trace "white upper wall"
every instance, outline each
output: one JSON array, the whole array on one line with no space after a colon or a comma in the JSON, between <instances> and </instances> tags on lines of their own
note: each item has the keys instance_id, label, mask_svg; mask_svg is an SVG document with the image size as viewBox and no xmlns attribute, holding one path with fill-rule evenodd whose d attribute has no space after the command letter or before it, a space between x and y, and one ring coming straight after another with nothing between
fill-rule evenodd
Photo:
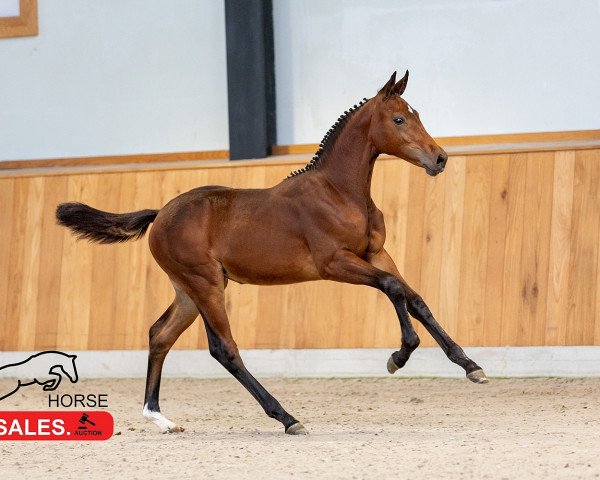
<instances>
[{"instance_id":1,"label":"white upper wall","mask_svg":"<svg viewBox=\"0 0 600 480\"><path fill-rule=\"evenodd\" d=\"M19 16L20 12L20 5L19 0L0 0L0 17Z\"/></svg>"},{"instance_id":2,"label":"white upper wall","mask_svg":"<svg viewBox=\"0 0 600 480\"><path fill-rule=\"evenodd\" d=\"M0 40L0 160L227 149L228 139L224 4L222 0L101 0L39 0L39 36Z\"/></svg>"},{"instance_id":3,"label":"white upper wall","mask_svg":"<svg viewBox=\"0 0 600 480\"><path fill-rule=\"evenodd\" d=\"M408 67L410 78L405 97L420 113L425 126L433 136L444 136L589 129L600 129L600 2L594 0L274 0L278 144L317 143L340 113L363 97L372 97L396 68L401 75Z\"/></svg>"},{"instance_id":4,"label":"white upper wall","mask_svg":"<svg viewBox=\"0 0 600 480\"><path fill-rule=\"evenodd\" d=\"M316 143L342 111L365 96L372 96L394 70L410 69L411 76L405 97L419 110L425 125L433 135L440 136L600 128L600 2L595 0L274 0L278 144ZM0 40L0 160L6 160L224 149L228 148L226 62L223 0L39 0L39 36Z\"/></svg>"}]
</instances>

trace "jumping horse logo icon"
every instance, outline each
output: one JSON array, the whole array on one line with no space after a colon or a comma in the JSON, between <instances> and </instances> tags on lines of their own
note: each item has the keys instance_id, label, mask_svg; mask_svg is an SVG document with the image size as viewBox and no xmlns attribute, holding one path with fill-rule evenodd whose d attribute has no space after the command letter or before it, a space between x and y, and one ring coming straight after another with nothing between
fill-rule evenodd
<instances>
[{"instance_id":1,"label":"jumping horse logo icon","mask_svg":"<svg viewBox=\"0 0 600 480\"><path fill-rule=\"evenodd\" d=\"M14 378L17 382L7 388L0 390L0 401L10 396L19 390L20 387L36 384L42 385L44 391L52 391L56 389L61 382L63 375L66 375L72 383L78 382L78 375L75 362L76 356L57 351L45 351L33 355L21 362L0 367L0 376Z\"/></svg>"}]
</instances>

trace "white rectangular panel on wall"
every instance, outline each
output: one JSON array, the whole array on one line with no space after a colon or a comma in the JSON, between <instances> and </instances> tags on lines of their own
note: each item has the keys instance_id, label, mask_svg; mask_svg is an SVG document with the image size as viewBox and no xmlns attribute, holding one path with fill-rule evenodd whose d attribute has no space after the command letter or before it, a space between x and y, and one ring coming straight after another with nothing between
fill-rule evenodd
<instances>
[{"instance_id":1,"label":"white rectangular panel on wall","mask_svg":"<svg viewBox=\"0 0 600 480\"><path fill-rule=\"evenodd\" d=\"M600 128L600 7L597 0L402 0L343 0L332 2L317 0L279 0L274 3L278 144L316 143L341 112L365 96L373 96L394 70L410 69L410 79L405 97L420 113L424 124L434 136L446 136L591 129Z\"/></svg>"},{"instance_id":2,"label":"white rectangular panel on wall","mask_svg":"<svg viewBox=\"0 0 600 480\"><path fill-rule=\"evenodd\" d=\"M222 0L177 0L176 6L162 0L97 1L93 0L53 0L39 2L39 36L0 40L0 160L14 160L65 157L94 156L228 149L226 66L224 5Z\"/></svg>"}]
</instances>

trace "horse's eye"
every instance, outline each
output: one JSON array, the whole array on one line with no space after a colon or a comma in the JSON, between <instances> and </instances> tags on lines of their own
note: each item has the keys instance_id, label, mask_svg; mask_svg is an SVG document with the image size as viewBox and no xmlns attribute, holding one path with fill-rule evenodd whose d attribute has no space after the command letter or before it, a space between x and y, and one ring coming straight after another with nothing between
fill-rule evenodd
<instances>
[{"instance_id":1,"label":"horse's eye","mask_svg":"<svg viewBox=\"0 0 600 480\"><path fill-rule=\"evenodd\" d=\"M396 117L394 118L393 119L394 123L396 123L398 125L404 124L405 120L403 117Z\"/></svg>"}]
</instances>

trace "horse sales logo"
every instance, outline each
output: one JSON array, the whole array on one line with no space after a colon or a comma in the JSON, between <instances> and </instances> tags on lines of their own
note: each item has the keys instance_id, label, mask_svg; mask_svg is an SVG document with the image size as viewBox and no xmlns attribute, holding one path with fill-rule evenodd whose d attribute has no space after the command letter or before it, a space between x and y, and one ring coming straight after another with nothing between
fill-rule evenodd
<instances>
[{"instance_id":1,"label":"horse sales logo","mask_svg":"<svg viewBox=\"0 0 600 480\"><path fill-rule=\"evenodd\" d=\"M7 411L0 413L0 440L61 440L65 441L74 440L107 440L113 435L114 422L110 413L103 411L84 412L80 411Z\"/></svg>"},{"instance_id":2,"label":"horse sales logo","mask_svg":"<svg viewBox=\"0 0 600 480\"><path fill-rule=\"evenodd\" d=\"M105 411L74 411L0 411L0 440L107 440L113 435L114 421L112 415ZM0 366L0 376L9 378L7 385L0 388L0 402L13 395L22 387L41 385L43 391L55 391L65 376L73 383L77 383L79 378L76 365L77 356L55 351L45 351L30 356L21 362ZM54 395L48 394L48 407L103 408L108 407L107 394L96 394Z\"/></svg>"},{"instance_id":3,"label":"horse sales logo","mask_svg":"<svg viewBox=\"0 0 600 480\"><path fill-rule=\"evenodd\" d=\"M33 355L21 362L10 364L0 367L0 371L2 375L14 378L16 382L5 392L0 391L0 401L10 396L18 391L21 387L35 384L42 385L44 391L53 391L60 385L62 378L61 372L69 378L72 383L78 382L78 375L75 362L76 355L69 355L62 352L54 351L45 351ZM35 372L32 376L30 372Z\"/></svg>"}]
</instances>

